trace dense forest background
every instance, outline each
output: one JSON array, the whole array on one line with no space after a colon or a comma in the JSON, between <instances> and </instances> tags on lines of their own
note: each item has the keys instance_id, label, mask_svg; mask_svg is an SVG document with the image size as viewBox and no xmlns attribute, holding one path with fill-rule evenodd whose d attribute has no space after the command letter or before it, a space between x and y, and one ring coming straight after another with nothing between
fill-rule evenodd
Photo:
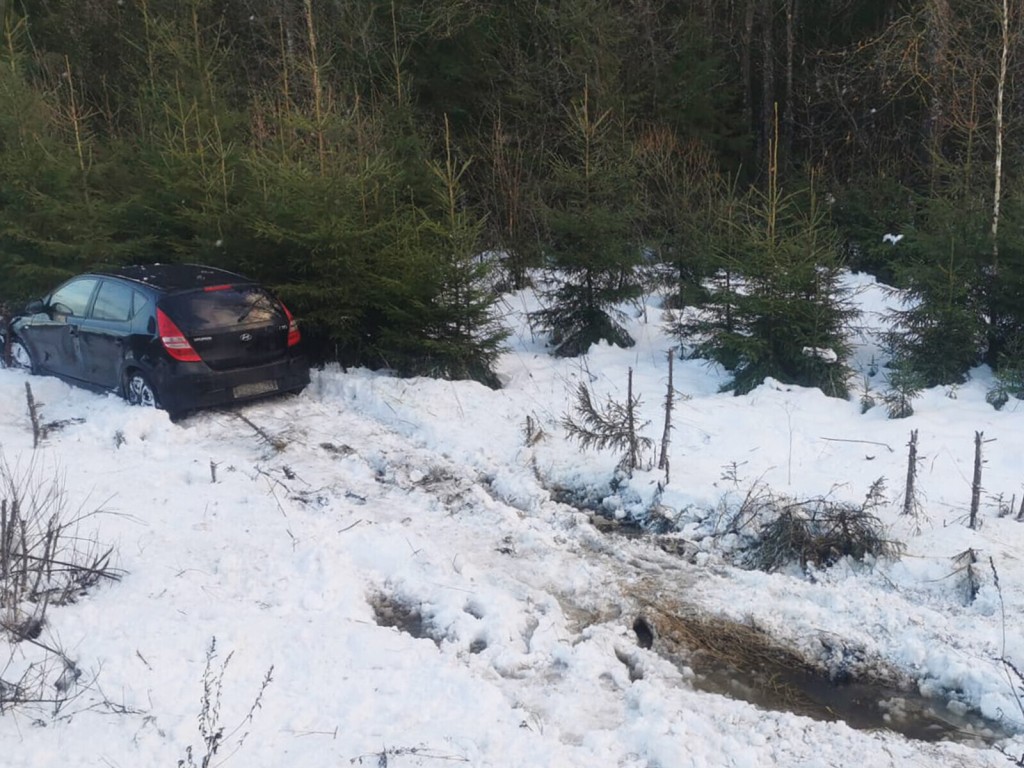
<instances>
[{"instance_id":1,"label":"dense forest background","mask_svg":"<svg viewBox=\"0 0 1024 768\"><path fill-rule=\"evenodd\" d=\"M578 355L597 339L629 345L615 309L658 286L671 308L700 308L665 320L686 349L717 359L732 372L735 391L747 391L766 375L846 394L845 341L853 315L838 278L843 269L867 270L913 295L891 339L895 380L908 389L963 380L972 366L985 361L1014 381L1024 346L1022 188L1024 121L1024 13L1019 2L982 0L246 0L0 0L0 301L15 305L83 269L132 262L197 261L243 271L272 285L302 319L315 358L493 382L491 367L503 339L496 301L501 290L536 281L546 307L533 318L559 355Z\"/></svg>"}]
</instances>

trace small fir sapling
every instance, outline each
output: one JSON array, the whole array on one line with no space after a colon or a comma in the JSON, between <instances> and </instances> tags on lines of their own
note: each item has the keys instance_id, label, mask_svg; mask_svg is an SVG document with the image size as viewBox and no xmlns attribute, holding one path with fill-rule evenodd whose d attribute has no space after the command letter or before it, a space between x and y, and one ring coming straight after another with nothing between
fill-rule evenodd
<instances>
[{"instance_id":1,"label":"small fir sapling","mask_svg":"<svg viewBox=\"0 0 1024 768\"><path fill-rule=\"evenodd\" d=\"M589 388L583 382L578 387L575 415L565 415L563 425L571 438L577 441L584 450L592 449L601 450L609 449L622 452L619 469L629 475L643 465L643 455L653 449L653 440L638 434L639 430L647 426L648 422L638 423L637 413L641 402L639 397L633 395L632 368L628 375L628 389L626 402L622 403L609 399L601 406L595 404Z\"/></svg>"}]
</instances>

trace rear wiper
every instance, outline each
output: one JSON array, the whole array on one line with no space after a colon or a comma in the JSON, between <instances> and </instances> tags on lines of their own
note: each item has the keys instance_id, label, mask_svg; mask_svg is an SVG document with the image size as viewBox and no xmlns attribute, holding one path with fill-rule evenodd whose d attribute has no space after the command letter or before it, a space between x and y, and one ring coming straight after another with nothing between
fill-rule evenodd
<instances>
[{"instance_id":1,"label":"rear wiper","mask_svg":"<svg viewBox=\"0 0 1024 768\"><path fill-rule=\"evenodd\" d=\"M256 298L243 312L237 319L235 323L240 323L244 321L258 305L267 301L268 297L264 294L257 294Z\"/></svg>"}]
</instances>

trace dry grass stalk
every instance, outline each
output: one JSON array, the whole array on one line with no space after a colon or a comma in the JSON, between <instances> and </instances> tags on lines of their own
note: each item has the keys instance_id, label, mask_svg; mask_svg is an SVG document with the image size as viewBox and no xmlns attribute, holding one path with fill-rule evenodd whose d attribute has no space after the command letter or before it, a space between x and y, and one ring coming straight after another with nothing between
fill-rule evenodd
<instances>
[{"instance_id":1,"label":"dry grass stalk","mask_svg":"<svg viewBox=\"0 0 1024 768\"><path fill-rule=\"evenodd\" d=\"M46 606L72 603L86 590L104 580L120 580L120 572L112 566L113 548L103 547L94 539L80 534L81 525L96 512L68 514L62 476L58 473L43 475L42 469L32 462L22 471L10 466L0 455L0 608L5 612L4 626L16 628L15 635L26 635L26 623L41 622Z\"/></svg>"}]
</instances>

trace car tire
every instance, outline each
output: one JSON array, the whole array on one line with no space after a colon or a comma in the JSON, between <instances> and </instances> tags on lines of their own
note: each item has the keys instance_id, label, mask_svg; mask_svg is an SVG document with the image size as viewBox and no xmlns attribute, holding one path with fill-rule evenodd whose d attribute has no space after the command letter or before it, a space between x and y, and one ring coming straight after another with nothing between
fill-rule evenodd
<instances>
[{"instance_id":1,"label":"car tire","mask_svg":"<svg viewBox=\"0 0 1024 768\"><path fill-rule=\"evenodd\" d=\"M129 405L156 408L160 406L156 390L149 379L142 371L132 370L126 375L124 387L124 395Z\"/></svg>"},{"instance_id":2,"label":"car tire","mask_svg":"<svg viewBox=\"0 0 1024 768\"><path fill-rule=\"evenodd\" d=\"M31 373L35 373L35 364L30 351L23 341L16 336L12 336L10 350L10 367L14 369L20 369Z\"/></svg>"}]
</instances>

